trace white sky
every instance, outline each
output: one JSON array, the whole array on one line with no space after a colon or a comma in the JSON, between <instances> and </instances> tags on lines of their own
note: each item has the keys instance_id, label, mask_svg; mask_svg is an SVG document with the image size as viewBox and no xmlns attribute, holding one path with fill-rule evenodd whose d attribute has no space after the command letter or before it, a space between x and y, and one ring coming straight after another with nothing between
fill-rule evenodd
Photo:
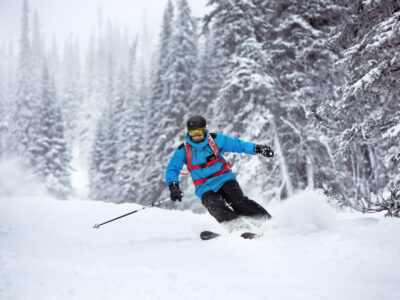
<instances>
[{"instance_id":1,"label":"white sky","mask_svg":"<svg viewBox=\"0 0 400 300\"><path fill-rule=\"evenodd\" d=\"M77 37L82 47L86 47L89 35L97 25L99 10L100 8L105 22L109 19L118 25L125 26L133 33L140 32L143 22L143 17L145 14L150 31L156 38L160 30L160 22L168 0L52 0L28 0L30 11L30 17L32 21L34 10L38 13L42 33L46 39L46 43L48 46L55 35L60 47L64 40L72 34ZM0 46L4 43L9 44L10 40L17 46L20 33L20 21L22 13L22 0L0 0ZM192 15L199 17L205 14L207 0L187 0L192 10Z\"/></svg>"}]
</instances>

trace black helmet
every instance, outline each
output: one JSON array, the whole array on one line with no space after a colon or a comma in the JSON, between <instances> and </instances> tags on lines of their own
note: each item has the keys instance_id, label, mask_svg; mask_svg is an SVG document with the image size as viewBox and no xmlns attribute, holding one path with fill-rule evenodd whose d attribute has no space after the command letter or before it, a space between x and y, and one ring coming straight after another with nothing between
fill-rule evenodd
<instances>
[{"instance_id":1,"label":"black helmet","mask_svg":"<svg viewBox=\"0 0 400 300\"><path fill-rule=\"evenodd\" d=\"M203 117L199 115L197 115L190 117L187 121L187 129L188 131L192 129L202 128L206 128L206 119Z\"/></svg>"}]
</instances>

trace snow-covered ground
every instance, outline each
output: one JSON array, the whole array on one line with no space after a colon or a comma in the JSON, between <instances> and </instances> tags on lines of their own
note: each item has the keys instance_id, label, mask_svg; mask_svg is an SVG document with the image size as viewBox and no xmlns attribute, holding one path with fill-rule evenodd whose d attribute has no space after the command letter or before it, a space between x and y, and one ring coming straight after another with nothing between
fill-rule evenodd
<instances>
[{"instance_id":1,"label":"snow-covered ground","mask_svg":"<svg viewBox=\"0 0 400 300\"><path fill-rule=\"evenodd\" d=\"M266 206L275 218L264 226L264 236L257 240L245 240L235 236L225 236L211 241L200 241L199 234L200 230L209 229L224 232L208 214L199 215L186 211L173 211L156 208L147 209L94 230L93 225L138 208L135 204L114 204L80 200L60 201L47 197L0 197L0 299L217 299L400 299L399 283L400 273L400 220L385 218L378 215L342 214L327 206L325 197L314 190L298 194L285 202L270 204Z\"/></svg>"}]
</instances>

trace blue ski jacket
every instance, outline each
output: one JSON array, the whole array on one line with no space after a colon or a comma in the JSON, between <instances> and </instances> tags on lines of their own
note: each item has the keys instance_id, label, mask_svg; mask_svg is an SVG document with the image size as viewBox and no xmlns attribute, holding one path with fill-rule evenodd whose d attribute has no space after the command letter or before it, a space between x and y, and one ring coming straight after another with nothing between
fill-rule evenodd
<instances>
[{"instance_id":1,"label":"blue ski jacket","mask_svg":"<svg viewBox=\"0 0 400 300\"><path fill-rule=\"evenodd\" d=\"M250 142L244 142L237 138L232 138L217 132L216 137L213 133L212 136L216 144L219 151L219 159L223 159L223 152L230 152L251 154L254 155L255 144ZM184 143L175 150L175 151L167 167L166 174L166 182L168 187L173 182L179 182L179 176L184 164L187 164L187 158ZM208 135L211 134L207 131L206 137L204 141L199 143L192 142L188 134L186 134L186 141L192 146L192 165L196 165L206 163L208 157L212 156L214 153L208 142ZM222 186L226 182L230 180L236 180L236 178L232 172L228 172L215 177L210 178L205 182L196 186L195 191L196 196L200 198L206 192L211 190L217 192ZM193 180L197 180L206 178L220 171L224 164L223 162L219 161L214 164L206 168L198 169L193 169L190 173Z\"/></svg>"}]
</instances>

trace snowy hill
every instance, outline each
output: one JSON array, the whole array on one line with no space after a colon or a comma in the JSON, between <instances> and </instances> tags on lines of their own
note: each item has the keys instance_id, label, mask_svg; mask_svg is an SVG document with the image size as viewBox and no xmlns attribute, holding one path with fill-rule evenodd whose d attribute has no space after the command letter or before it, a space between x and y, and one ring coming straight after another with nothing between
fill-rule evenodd
<instances>
[{"instance_id":1,"label":"snowy hill","mask_svg":"<svg viewBox=\"0 0 400 300\"><path fill-rule=\"evenodd\" d=\"M245 240L235 236L226 236L210 241L201 241L198 236L201 230L208 229L224 232L208 214L199 215L186 211L173 211L156 208L151 208L104 226L97 230L92 228L95 224L139 208L134 204L114 204L81 200L69 201L58 201L48 197L0 197L0 299L354 299L400 299L398 280L400 273L400 220L384 218L377 215L370 216L338 213L327 204L325 197L316 192L304 192L284 202L265 205L274 217L264 228L264 236L257 240Z\"/></svg>"}]
</instances>

